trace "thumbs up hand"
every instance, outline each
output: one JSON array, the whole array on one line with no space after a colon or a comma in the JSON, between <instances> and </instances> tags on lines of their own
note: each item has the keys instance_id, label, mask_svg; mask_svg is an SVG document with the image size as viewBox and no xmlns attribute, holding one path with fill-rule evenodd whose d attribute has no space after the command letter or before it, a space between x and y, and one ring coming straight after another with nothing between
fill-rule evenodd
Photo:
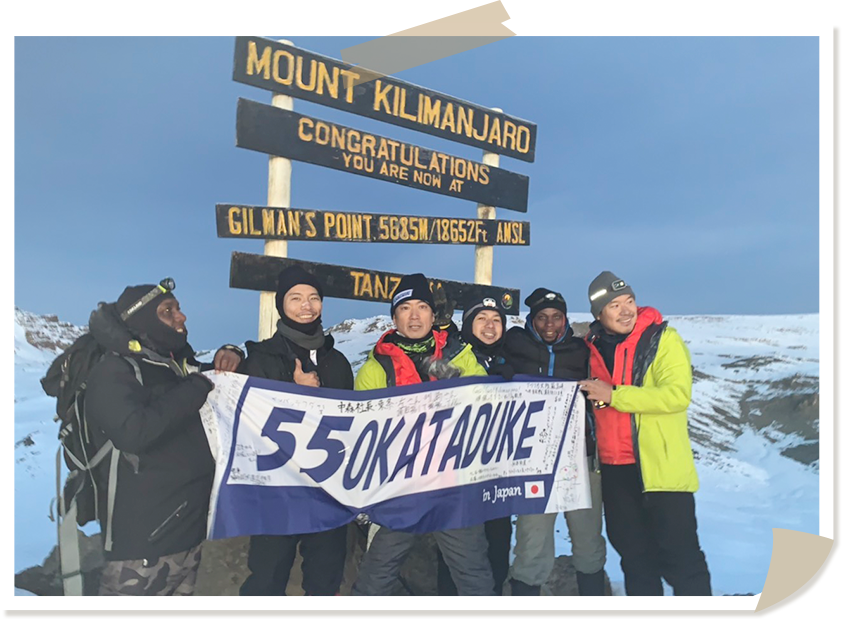
<instances>
[{"instance_id":1,"label":"thumbs up hand","mask_svg":"<svg viewBox=\"0 0 842 619\"><path fill-rule=\"evenodd\" d=\"M296 358L295 361L295 367L293 377L295 383L301 385L313 387L320 387L320 382L316 371L304 373L300 359Z\"/></svg>"}]
</instances>

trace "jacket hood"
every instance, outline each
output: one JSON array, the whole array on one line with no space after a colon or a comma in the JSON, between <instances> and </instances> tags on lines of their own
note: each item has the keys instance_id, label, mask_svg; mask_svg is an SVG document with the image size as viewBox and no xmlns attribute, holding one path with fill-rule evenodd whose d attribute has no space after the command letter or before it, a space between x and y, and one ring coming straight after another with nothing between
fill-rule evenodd
<instances>
[{"instance_id":1,"label":"jacket hood","mask_svg":"<svg viewBox=\"0 0 842 619\"><path fill-rule=\"evenodd\" d=\"M565 314L565 330L554 342L550 343L545 342L541 336L536 332L532 323L533 319L532 313L530 313L525 321L526 327L524 330L539 344L550 347L563 343L567 338L573 334L573 331L566 313Z\"/></svg>"},{"instance_id":2,"label":"jacket hood","mask_svg":"<svg viewBox=\"0 0 842 619\"><path fill-rule=\"evenodd\" d=\"M92 312L89 321L89 331L99 345L108 350L121 355L139 355L152 358L160 356L158 352L150 349L148 342L138 341L137 337L133 335L124 321L120 319L115 303L100 303L97 309ZM186 345L172 357L178 358L191 358L195 355L189 344Z\"/></svg>"},{"instance_id":3,"label":"jacket hood","mask_svg":"<svg viewBox=\"0 0 842 619\"><path fill-rule=\"evenodd\" d=\"M92 312L89 319L89 331L99 345L110 351L123 355L131 354L139 352L139 348L131 349L129 343L137 340L129 331L127 326L120 318L115 303L100 303L97 309Z\"/></svg>"}]
</instances>

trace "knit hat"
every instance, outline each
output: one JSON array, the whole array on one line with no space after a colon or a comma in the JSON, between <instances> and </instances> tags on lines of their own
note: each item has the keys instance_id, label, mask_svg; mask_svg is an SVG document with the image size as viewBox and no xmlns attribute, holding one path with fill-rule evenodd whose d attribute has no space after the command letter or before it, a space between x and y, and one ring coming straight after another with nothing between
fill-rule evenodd
<instances>
[{"instance_id":1,"label":"knit hat","mask_svg":"<svg viewBox=\"0 0 842 619\"><path fill-rule=\"evenodd\" d=\"M543 309L550 308L554 308L559 309L566 317L567 311L566 302L561 294L550 290L546 288L537 288L526 298L525 303L530 309L530 316L533 317Z\"/></svg>"},{"instance_id":2,"label":"knit hat","mask_svg":"<svg viewBox=\"0 0 842 619\"><path fill-rule=\"evenodd\" d=\"M284 316L283 305L283 300L286 293L293 287L300 284L304 284L312 286L318 292L319 296L323 298L323 293L321 283L315 276L297 265L292 265L281 272L278 277L277 288L275 300L276 307L280 316Z\"/></svg>"},{"instance_id":3,"label":"knit hat","mask_svg":"<svg viewBox=\"0 0 842 619\"><path fill-rule=\"evenodd\" d=\"M487 296L477 299L467 305L467 309L463 310L461 334L463 341L470 341L473 337L473 321L479 313L484 310L490 310L495 311L500 315L504 333L506 329L507 318L499 300L492 296Z\"/></svg>"},{"instance_id":4,"label":"knit hat","mask_svg":"<svg viewBox=\"0 0 842 619\"><path fill-rule=\"evenodd\" d=\"M405 275L400 281L393 294L391 301L391 315L394 316L397 307L401 304L410 300L420 300L428 304L435 313L436 307L428 279L422 273L414 273L416 274Z\"/></svg>"},{"instance_id":5,"label":"knit hat","mask_svg":"<svg viewBox=\"0 0 842 619\"><path fill-rule=\"evenodd\" d=\"M125 289L116 302L116 308L121 318L134 336L138 337L143 344L159 353L166 354L180 351L187 343L187 332L179 333L174 329L160 320L157 314L157 308L165 300L175 298L171 291L175 286L175 282L168 278L157 285L150 284L130 286Z\"/></svg>"},{"instance_id":6,"label":"knit hat","mask_svg":"<svg viewBox=\"0 0 842 619\"><path fill-rule=\"evenodd\" d=\"M315 288L320 298L324 298L321 283L315 276L296 264L286 268L279 274L275 302L281 322L295 330L308 335L312 335L322 330L321 317L308 324L298 323L286 315L283 308L285 294L293 287L300 284L305 284Z\"/></svg>"},{"instance_id":7,"label":"knit hat","mask_svg":"<svg viewBox=\"0 0 842 619\"><path fill-rule=\"evenodd\" d=\"M631 287L623 280L619 278L613 273L609 271L603 271L589 284L588 295L591 306L591 312L595 319L597 318L605 306L617 297L624 295L630 295L635 299L635 295Z\"/></svg>"}]
</instances>

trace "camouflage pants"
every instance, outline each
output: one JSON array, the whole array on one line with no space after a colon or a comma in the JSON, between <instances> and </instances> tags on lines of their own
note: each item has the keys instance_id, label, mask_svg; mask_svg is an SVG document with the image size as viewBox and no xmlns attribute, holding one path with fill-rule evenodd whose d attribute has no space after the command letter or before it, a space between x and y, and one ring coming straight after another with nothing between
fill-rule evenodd
<instances>
[{"instance_id":1,"label":"camouflage pants","mask_svg":"<svg viewBox=\"0 0 842 619\"><path fill-rule=\"evenodd\" d=\"M201 555L201 543L195 547L186 551L153 559L124 560L106 562L101 578L99 596L186 596L193 595L195 587Z\"/></svg>"}]
</instances>

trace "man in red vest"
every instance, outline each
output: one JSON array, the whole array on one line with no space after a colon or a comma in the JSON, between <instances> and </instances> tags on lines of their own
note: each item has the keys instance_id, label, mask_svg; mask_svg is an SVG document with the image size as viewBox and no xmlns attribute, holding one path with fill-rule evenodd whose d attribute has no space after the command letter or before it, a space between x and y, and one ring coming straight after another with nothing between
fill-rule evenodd
<instances>
[{"instance_id":1,"label":"man in red vest","mask_svg":"<svg viewBox=\"0 0 842 619\"><path fill-rule=\"evenodd\" d=\"M634 292L626 282L605 270L589 286L589 299L594 320L586 339L591 351L590 368L592 379L581 381L580 386L595 405L597 448L601 470L606 529L609 540L620 555L627 595L663 595L662 577L673 587L675 595L711 595L710 574L698 541L694 497L698 484L687 426L687 409L691 399L692 371L689 351L676 330L668 326L656 308L637 306Z\"/></svg>"}]
</instances>

